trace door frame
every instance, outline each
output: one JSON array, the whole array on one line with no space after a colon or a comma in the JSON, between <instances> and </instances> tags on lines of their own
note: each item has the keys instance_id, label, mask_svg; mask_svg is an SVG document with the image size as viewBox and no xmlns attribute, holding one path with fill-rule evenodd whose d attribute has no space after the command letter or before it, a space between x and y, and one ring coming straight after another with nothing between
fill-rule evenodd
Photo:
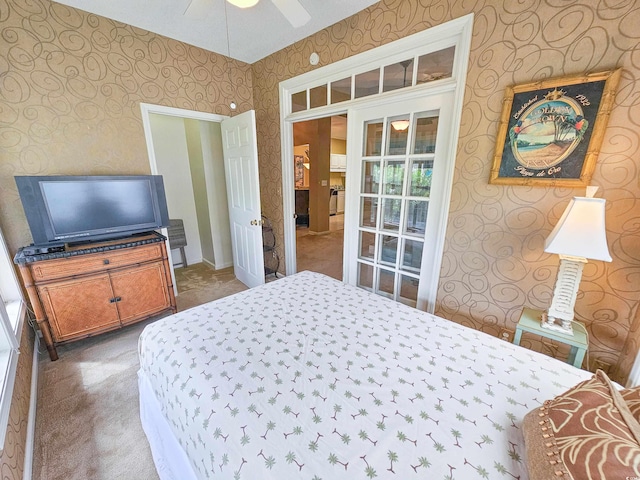
<instances>
[{"instance_id":1,"label":"door frame","mask_svg":"<svg viewBox=\"0 0 640 480\"><path fill-rule=\"evenodd\" d=\"M293 158L293 123L347 113L347 149L355 148L360 139L354 139L349 110L369 107L388 102L407 99L415 95L437 94L438 90L454 91L451 132L448 146L453 160L448 163L445 174L448 184L452 184L460 127L473 25L473 13L436 26L384 45L311 71L279 83L282 179L282 190L286 275L297 273ZM430 83L425 83L411 87L293 113L291 98L292 94L323 84L404 60L409 57L438 50L452 45L456 45L456 54L451 79ZM346 253L347 246L352 242L353 229L345 227L358 216L353 210L354 185L349 172L359 167L348 153L347 160L344 244ZM442 200L446 210L442 214L441 237L438 242L439 254L434 270L439 277L451 191L450 187ZM435 290L426 301L425 310L432 313L435 307ZM343 282L350 282L349 263L346 257L343 263Z\"/></svg>"},{"instance_id":2,"label":"door frame","mask_svg":"<svg viewBox=\"0 0 640 480\"><path fill-rule=\"evenodd\" d=\"M192 119L220 123L224 120L230 118L229 116L196 111L167 106L143 103L141 101L140 105L143 127L147 149L151 174L155 175L159 174L154 145L153 144L150 114L156 114L177 117L185 119ZM175 295L178 296L177 287L171 251L167 241L167 253L171 276ZM168 238L168 231L166 227L160 230L164 236Z\"/></svg>"}]
</instances>

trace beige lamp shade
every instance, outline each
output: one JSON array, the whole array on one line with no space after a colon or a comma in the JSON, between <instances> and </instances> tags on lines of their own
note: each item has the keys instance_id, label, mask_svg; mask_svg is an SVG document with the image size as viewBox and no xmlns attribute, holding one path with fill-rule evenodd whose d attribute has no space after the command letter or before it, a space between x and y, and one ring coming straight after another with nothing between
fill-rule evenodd
<instances>
[{"instance_id":1,"label":"beige lamp shade","mask_svg":"<svg viewBox=\"0 0 640 480\"><path fill-rule=\"evenodd\" d=\"M612 258L609 252L606 239L605 218L605 200L600 198L574 197L569 204L558 222L545 242L545 252L568 256L611 262Z\"/></svg>"}]
</instances>

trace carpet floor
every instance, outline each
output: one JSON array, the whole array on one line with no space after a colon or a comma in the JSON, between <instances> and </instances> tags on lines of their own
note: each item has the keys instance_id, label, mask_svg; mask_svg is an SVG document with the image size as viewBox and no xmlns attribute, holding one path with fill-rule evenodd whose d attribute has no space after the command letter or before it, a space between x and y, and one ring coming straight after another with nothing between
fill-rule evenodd
<instances>
[{"instance_id":1,"label":"carpet floor","mask_svg":"<svg viewBox=\"0 0 640 480\"><path fill-rule=\"evenodd\" d=\"M322 273L338 280L342 280L343 272L343 231L339 230L323 235L306 235L297 238L297 271L309 270Z\"/></svg>"},{"instance_id":2,"label":"carpet floor","mask_svg":"<svg viewBox=\"0 0 640 480\"><path fill-rule=\"evenodd\" d=\"M33 475L33 480L158 480L149 447L140 422L136 373L139 367L137 352L137 340L142 330L152 319L112 332L57 347L60 359L52 363L45 352L40 356ZM176 270L176 281L179 293L177 299L178 311L244 290L245 286L234 277L232 268L215 271L201 263Z\"/></svg>"},{"instance_id":3,"label":"carpet floor","mask_svg":"<svg viewBox=\"0 0 640 480\"><path fill-rule=\"evenodd\" d=\"M328 234L316 235L310 233L308 228L298 228L296 232L296 255L297 271L309 270L322 273L338 280L342 280L343 272L344 214L330 216L329 223L330 232Z\"/></svg>"}]
</instances>

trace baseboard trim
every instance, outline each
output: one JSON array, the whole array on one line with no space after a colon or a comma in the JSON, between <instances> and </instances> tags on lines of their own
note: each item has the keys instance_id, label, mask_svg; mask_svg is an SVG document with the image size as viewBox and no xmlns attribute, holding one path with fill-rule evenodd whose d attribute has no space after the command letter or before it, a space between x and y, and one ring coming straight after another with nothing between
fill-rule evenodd
<instances>
[{"instance_id":1,"label":"baseboard trim","mask_svg":"<svg viewBox=\"0 0 640 480\"><path fill-rule=\"evenodd\" d=\"M203 258L202 262L206 264L214 270L218 270L226 268L231 267L233 266L233 262L227 262L223 264L218 265L208 260Z\"/></svg>"},{"instance_id":2,"label":"baseboard trim","mask_svg":"<svg viewBox=\"0 0 640 480\"><path fill-rule=\"evenodd\" d=\"M214 268L216 270L224 269L225 268L232 267L234 266L233 262L229 262L222 264L216 267L215 265Z\"/></svg>"},{"instance_id":3,"label":"baseboard trim","mask_svg":"<svg viewBox=\"0 0 640 480\"><path fill-rule=\"evenodd\" d=\"M208 265L210 267L215 270L216 268L215 263L214 263L207 259L203 258L202 261L202 263L204 263Z\"/></svg>"},{"instance_id":4,"label":"baseboard trim","mask_svg":"<svg viewBox=\"0 0 640 480\"><path fill-rule=\"evenodd\" d=\"M29 409L27 428L27 435L25 447L25 454L23 472L23 480L31 480L32 476L35 439L35 431L37 402L38 380L38 360L40 340L36 334L34 345L32 365L31 383Z\"/></svg>"}]
</instances>

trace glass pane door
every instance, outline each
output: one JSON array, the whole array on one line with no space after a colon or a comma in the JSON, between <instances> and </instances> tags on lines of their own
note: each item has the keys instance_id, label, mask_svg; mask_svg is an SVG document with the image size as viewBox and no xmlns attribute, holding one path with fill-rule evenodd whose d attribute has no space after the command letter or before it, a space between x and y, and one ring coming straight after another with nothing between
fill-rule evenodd
<instances>
[{"instance_id":1,"label":"glass pane door","mask_svg":"<svg viewBox=\"0 0 640 480\"><path fill-rule=\"evenodd\" d=\"M412 306L420 304L420 284L425 263L429 269L432 262L424 262L425 252L433 252L431 230L438 229L438 224L430 221L435 167L438 161L448 161L437 156L441 109L437 103L438 107L398 114L393 107L381 108L379 117L362 120L359 159L360 164L358 198L357 248L352 252L356 255L354 268L355 285ZM435 102L427 102L426 107L432 106Z\"/></svg>"}]
</instances>

